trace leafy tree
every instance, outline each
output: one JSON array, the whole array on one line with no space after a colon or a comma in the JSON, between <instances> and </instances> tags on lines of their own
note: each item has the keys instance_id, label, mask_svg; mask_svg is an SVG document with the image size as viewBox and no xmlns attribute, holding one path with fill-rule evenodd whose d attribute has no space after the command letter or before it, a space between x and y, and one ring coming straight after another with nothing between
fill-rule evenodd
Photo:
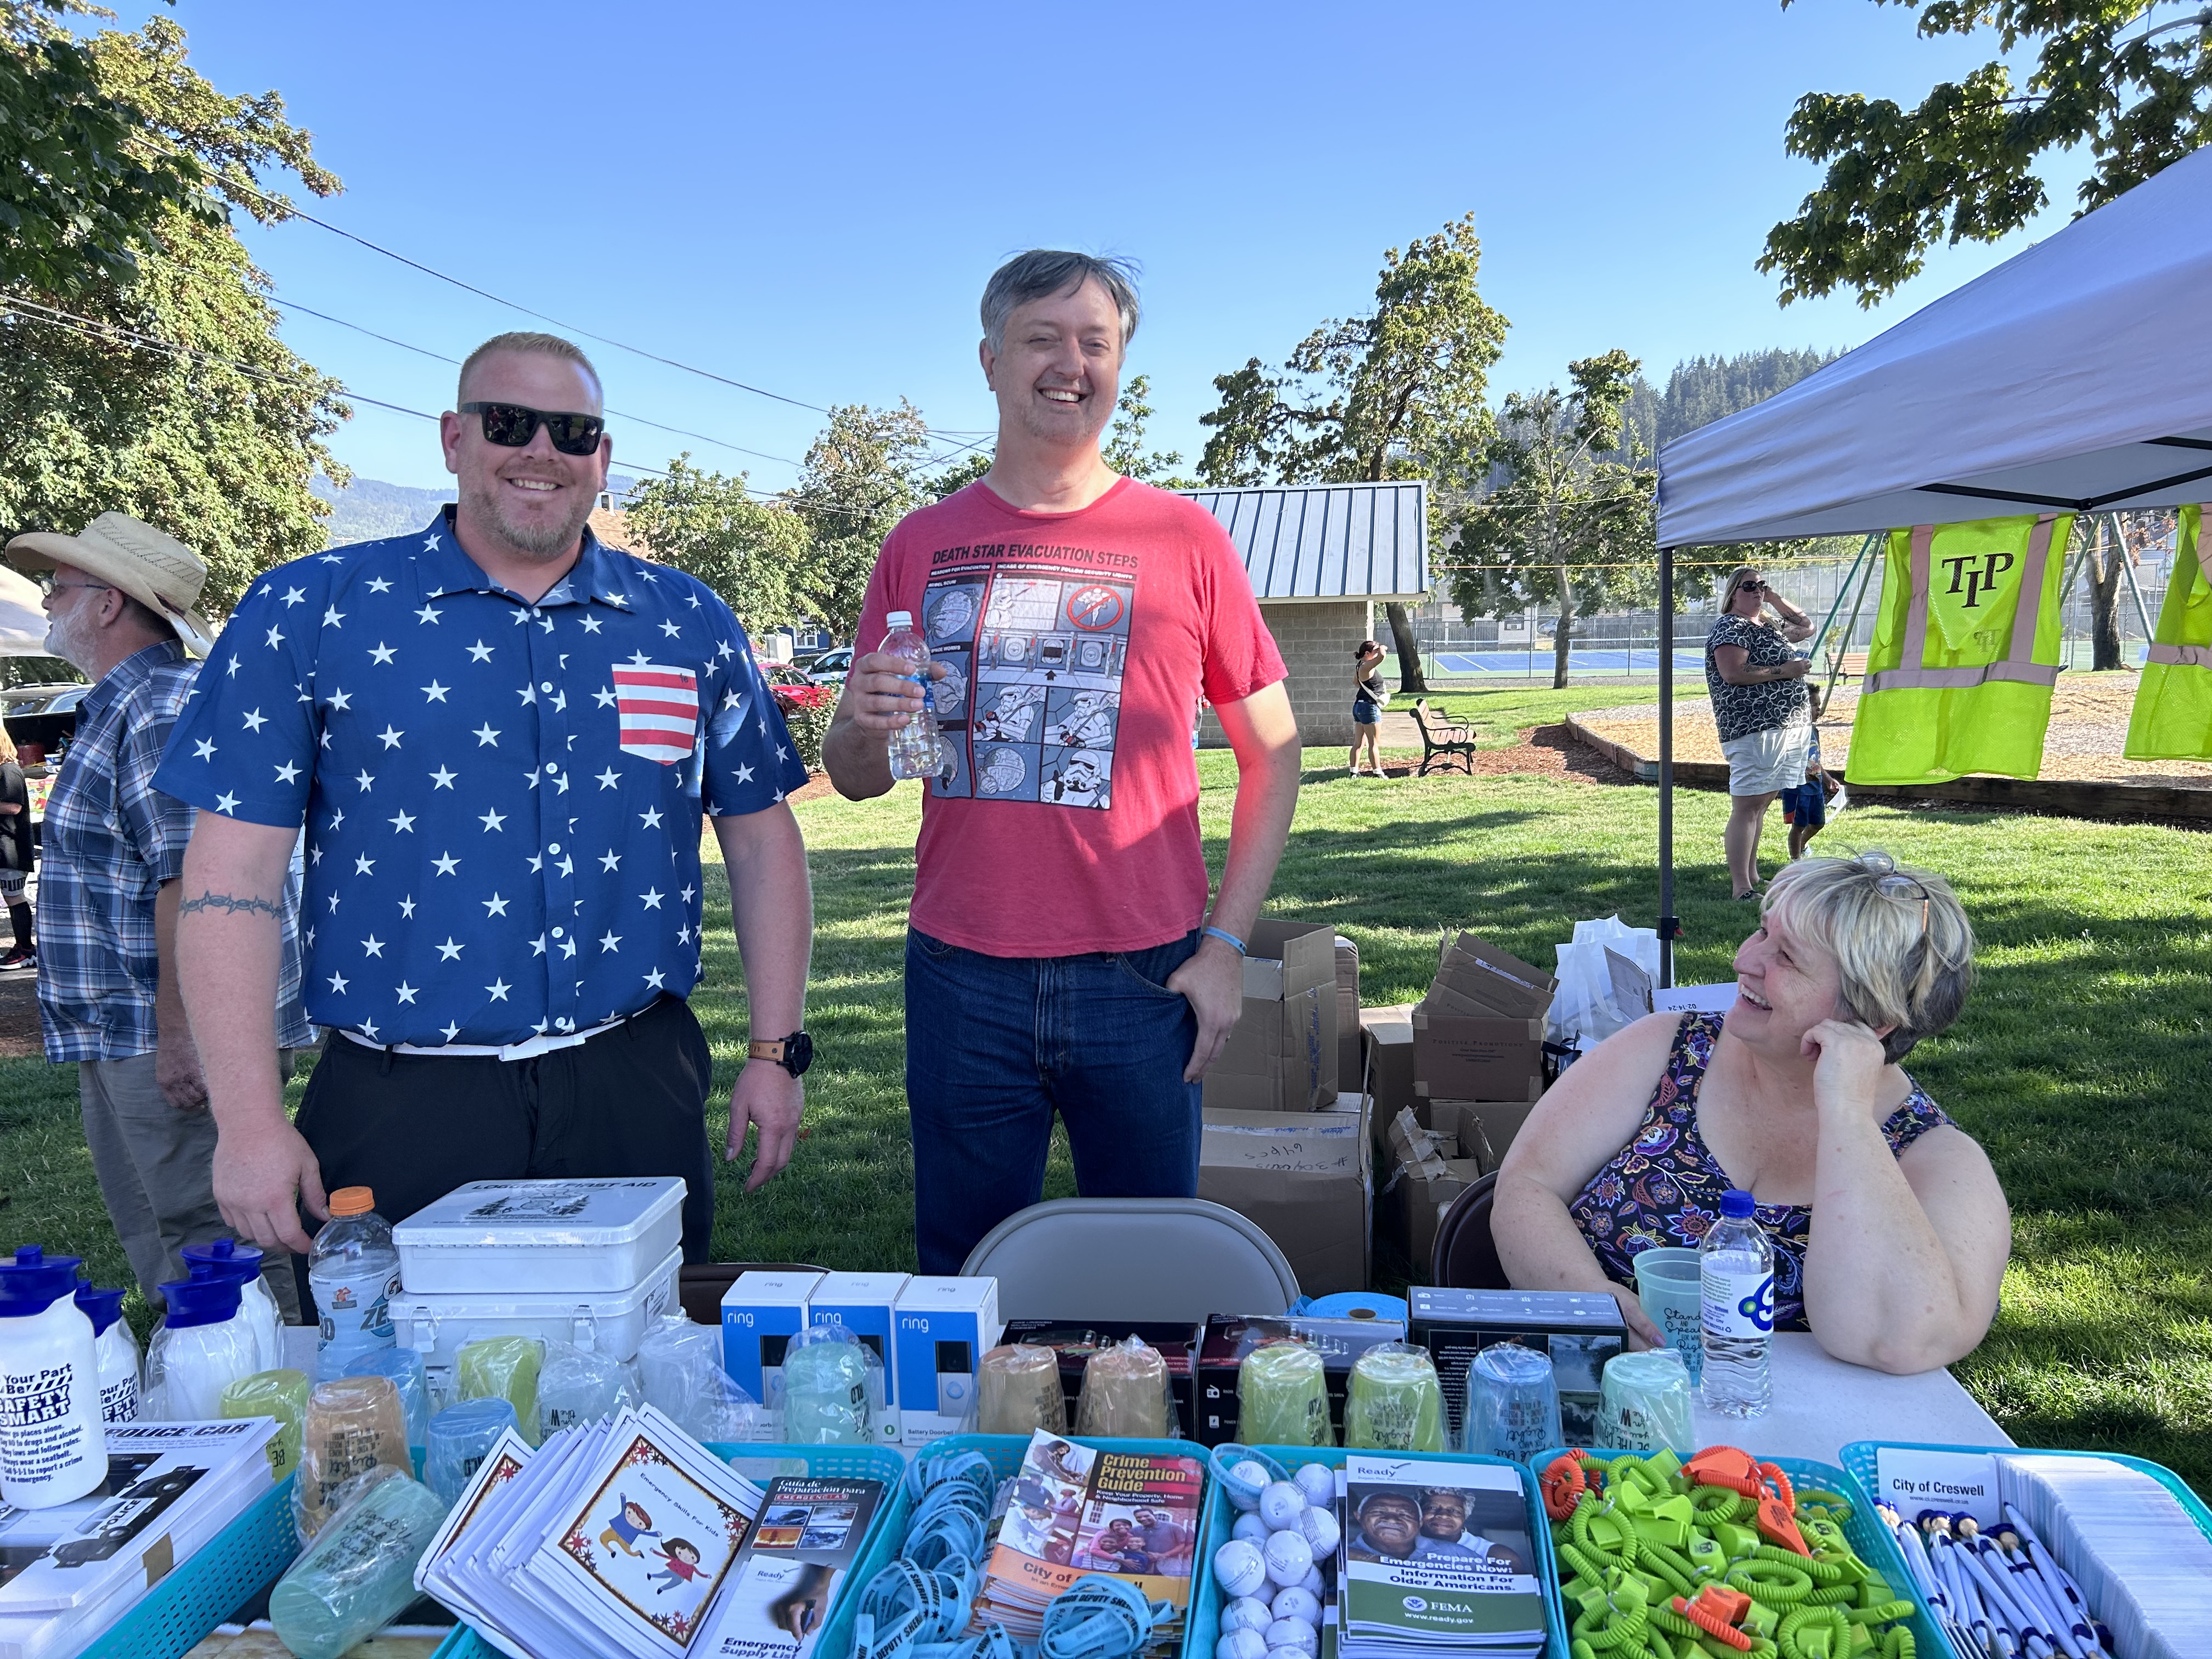
<instances>
[{"instance_id":1,"label":"leafy tree","mask_svg":"<svg viewBox=\"0 0 2212 1659\"><path fill-rule=\"evenodd\" d=\"M933 499L941 501L981 478L988 471L994 459L994 448L980 448L968 452L926 480L923 486Z\"/></svg>"},{"instance_id":2,"label":"leafy tree","mask_svg":"<svg viewBox=\"0 0 2212 1659\"><path fill-rule=\"evenodd\" d=\"M1479 294L1480 245L1471 213L1432 235L1386 252L1371 313L1325 323L1297 348L1279 375L1256 360L1214 380L1221 402L1200 421L1214 429L1200 461L1201 477L1217 486L1428 477L1443 495L1477 488L1494 425L1486 399L1488 372L1498 356L1508 324ZM1425 691L1419 648L1404 605L1392 601L1387 607L1405 692ZM1431 514L1439 527L1450 516Z\"/></svg>"},{"instance_id":3,"label":"leafy tree","mask_svg":"<svg viewBox=\"0 0 2212 1659\"><path fill-rule=\"evenodd\" d=\"M1960 81L1937 83L1914 108L1857 94L1810 93L1799 100L1784 131L1788 152L1829 166L1821 187L1802 201L1796 216L1771 230L1758 268L1781 275L1783 303L1848 288L1869 307L1921 270L1926 252L1939 241L1995 240L2027 224L2049 202L2039 158L2086 145L2096 163L2076 198L2084 212L2111 200L2212 138L2212 33L2198 14L2151 24L2158 7L2133 0L1875 0L1914 8L1923 39L1993 30L2002 53L2033 45L2037 62L2020 91L2004 62L1993 59Z\"/></svg>"},{"instance_id":4,"label":"leafy tree","mask_svg":"<svg viewBox=\"0 0 2212 1659\"><path fill-rule=\"evenodd\" d=\"M1180 452L1145 451L1146 427L1155 411L1149 401L1149 376L1139 374L1123 385L1116 404L1116 415L1101 449L1105 463L1119 474L1169 489L1193 488L1193 481L1176 475L1184 460Z\"/></svg>"},{"instance_id":5,"label":"leafy tree","mask_svg":"<svg viewBox=\"0 0 2212 1659\"><path fill-rule=\"evenodd\" d=\"M171 204L137 245L127 280L38 289L27 276L12 285L0 313L0 528L76 530L104 510L125 510L181 538L210 565L203 605L221 612L260 569L323 547L325 505L312 496L308 482L319 469L342 483L347 478L322 441L349 413L333 382L291 354L276 337L279 318L263 295L268 285L217 208L204 215ZM319 195L336 191L338 181L313 162L309 136L285 122L276 94L236 98L219 93L186 64L183 32L163 18L135 33L102 32L82 47L101 94L140 113L139 138L191 159L217 197L269 223L286 216L288 204L251 183L255 167L286 167Z\"/></svg>"},{"instance_id":6,"label":"leafy tree","mask_svg":"<svg viewBox=\"0 0 2212 1659\"><path fill-rule=\"evenodd\" d=\"M801 478L790 500L811 533L811 553L797 586L806 611L822 619L836 636L849 640L857 624L868 579L884 540L902 516L933 498L921 473L928 447L926 424L920 411L902 398L896 409L872 410L863 404L835 406L829 423L809 447Z\"/></svg>"},{"instance_id":7,"label":"leafy tree","mask_svg":"<svg viewBox=\"0 0 2212 1659\"><path fill-rule=\"evenodd\" d=\"M699 577L726 600L756 639L798 618L794 583L811 562L811 540L806 520L785 502L757 501L749 491L744 472L731 477L693 466L688 452L670 462L665 477L645 479L626 501L626 524L657 558Z\"/></svg>"},{"instance_id":8,"label":"leafy tree","mask_svg":"<svg viewBox=\"0 0 2212 1659\"><path fill-rule=\"evenodd\" d=\"M1619 349L1568 365L1571 387L1508 395L1496 435L1486 449L1492 483L1484 499L1459 511L1456 551L1466 566L1453 575L1453 594L1467 617L1556 605L1554 687L1566 685L1572 618L1595 614L1609 602L1649 589L1639 564L1650 556L1656 532L1655 473L1624 429L1623 415L1639 364ZM1629 460L1607 459L1625 448Z\"/></svg>"}]
</instances>

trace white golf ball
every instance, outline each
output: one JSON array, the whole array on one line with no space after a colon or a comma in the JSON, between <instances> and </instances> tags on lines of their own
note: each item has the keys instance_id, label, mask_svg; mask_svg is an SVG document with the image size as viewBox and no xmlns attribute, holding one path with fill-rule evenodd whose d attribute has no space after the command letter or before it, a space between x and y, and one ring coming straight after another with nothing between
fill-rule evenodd
<instances>
[{"instance_id":1,"label":"white golf ball","mask_svg":"<svg viewBox=\"0 0 2212 1659\"><path fill-rule=\"evenodd\" d=\"M1322 1611L1321 1601L1312 1593L1300 1587L1293 1586L1279 1590L1272 1601L1270 1609L1275 1620L1291 1620L1318 1626Z\"/></svg>"},{"instance_id":2,"label":"white golf ball","mask_svg":"<svg viewBox=\"0 0 2212 1659\"><path fill-rule=\"evenodd\" d=\"M1215 1659L1265 1659L1268 1644L1259 1632L1248 1628L1240 1628L1230 1632L1218 1638L1215 1650Z\"/></svg>"},{"instance_id":3,"label":"white golf ball","mask_svg":"<svg viewBox=\"0 0 2212 1659\"><path fill-rule=\"evenodd\" d=\"M1317 1654L1319 1644L1316 1627L1295 1620L1283 1619L1276 1621L1268 1627L1265 1638L1270 1654L1297 1650L1310 1657Z\"/></svg>"},{"instance_id":4,"label":"white golf ball","mask_svg":"<svg viewBox=\"0 0 2212 1659\"><path fill-rule=\"evenodd\" d=\"M1316 1659L1314 1650L1303 1648L1288 1646L1271 1649L1265 1659Z\"/></svg>"},{"instance_id":5,"label":"white golf ball","mask_svg":"<svg viewBox=\"0 0 2212 1659\"><path fill-rule=\"evenodd\" d=\"M1272 1476L1265 1466L1252 1459L1244 1459L1232 1466L1227 1492L1231 1502L1241 1510L1249 1512L1256 1509L1259 1492L1270 1482Z\"/></svg>"},{"instance_id":6,"label":"white golf ball","mask_svg":"<svg viewBox=\"0 0 2212 1659\"><path fill-rule=\"evenodd\" d=\"M1324 1508L1333 1504L1335 1495L1334 1470L1322 1463L1308 1463L1295 1470L1293 1479L1310 1504Z\"/></svg>"},{"instance_id":7,"label":"white golf ball","mask_svg":"<svg viewBox=\"0 0 2212 1659\"><path fill-rule=\"evenodd\" d=\"M1308 1507L1306 1496L1293 1480L1271 1482L1261 1493L1258 1501L1258 1514L1271 1531L1289 1529L1296 1526L1299 1514Z\"/></svg>"},{"instance_id":8,"label":"white golf ball","mask_svg":"<svg viewBox=\"0 0 2212 1659\"><path fill-rule=\"evenodd\" d=\"M1224 1633L1240 1630L1263 1632L1276 1616L1267 1601L1248 1595L1231 1601L1221 1613L1220 1627Z\"/></svg>"},{"instance_id":9,"label":"white golf ball","mask_svg":"<svg viewBox=\"0 0 2212 1659\"><path fill-rule=\"evenodd\" d=\"M1232 1529L1232 1537L1253 1543L1256 1546L1263 1546L1270 1530L1261 1518L1255 1512L1239 1516Z\"/></svg>"},{"instance_id":10,"label":"white golf ball","mask_svg":"<svg viewBox=\"0 0 2212 1659\"><path fill-rule=\"evenodd\" d=\"M1271 1534L1265 1547L1263 1565L1265 1577L1281 1588L1298 1584L1314 1567L1313 1551L1301 1533L1280 1531ZM1241 1594L1249 1593L1223 1579L1224 1587ZM1217 1577L1221 1574L1218 1556L1216 1565ZM1235 1540L1222 1548L1232 1548Z\"/></svg>"},{"instance_id":11,"label":"white golf ball","mask_svg":"<svg viewBox=\"0 0 2212 1659\"><path fill-rule=\"evenodd\" d=\"M1317 1565L1309 1570L1307 1573L1295 1587L1304 1589L1318 1597L1324 1594L1325 1585L1321 1568Z\"/></svg>"},{"instance_id":12,"label":"white golf ball","mask_svg":"<svg viewBox=\"0 0 2212 1659\"><path fill-rule=\"evenodd\" d=\"M1317 1560L1334 1557L1340 1538L1340 1528L1332 1511L1324 1508L1308 1508L1300 1514L1297 1522L1298 1529L1310 1544Z\"/></svg>"},{"instance_id":13,"label":"white golf ball","mask_svg":"<svg viewBox=\"0 0 2212 1659\"><path fill-rule=\"evenodd\" d=\"M1239 1597L1255 1595L1270 1579L1268 1562L1261 1549L1248 1540L1233 1539L1220 1547L1213 1559L1214 1576L1226 1594Z\"/></svg>"}]
</instances>

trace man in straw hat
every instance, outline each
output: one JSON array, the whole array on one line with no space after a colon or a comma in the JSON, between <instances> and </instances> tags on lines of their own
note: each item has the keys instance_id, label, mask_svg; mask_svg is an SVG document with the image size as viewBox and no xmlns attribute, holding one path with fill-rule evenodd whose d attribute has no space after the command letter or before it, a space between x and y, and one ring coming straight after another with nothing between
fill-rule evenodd
<instances>
[{"instance_id":1,"label":"man in straw hat","mask_svg":"<svg viewBox=\"0 0 2212 1659\"><path fill-rule=\"evenodd\" d=\"M152 785L175 721L193 692L198 656L210 649L213 631L193 609L207 574L204 561L181 542L125 514L110 511L75 536L40 532L18 535L7 544L7 558L40 582L49 623L46 647L94 682L79 706L76 728L45 811L38 991L46 1052L50 1060L77 1062L85 1133L105 1202L144 1295L158 1307L161 1284L185 1278L183 1247L228 1235L211 1188L216 1134L202 1071L178 989L173 945L179 878L195 812ZM295 1048L312 1039L297 998L298 963L287 904L280 1042ZM276 1257L267 1276L282 1307L297 1309L289 1259Z\"/></svg>"}]
</instances>

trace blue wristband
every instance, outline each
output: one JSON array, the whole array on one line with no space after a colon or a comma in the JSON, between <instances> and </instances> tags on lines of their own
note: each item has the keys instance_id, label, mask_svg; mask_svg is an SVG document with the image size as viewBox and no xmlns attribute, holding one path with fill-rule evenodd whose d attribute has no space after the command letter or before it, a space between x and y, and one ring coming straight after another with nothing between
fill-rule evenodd
<instances>
[{"instance_id":1,"label":"blue wristband","mask_svg":"<svg viewBox=\"0 0 2212 1659\"><path fill-rule=\"evenodd\" d=\"M1224 929L1208 925L1201 929L1202 936L1218 939L1231 946L1241 957L1249 955L1245 942Z\"/></svg>"}]
</instances>

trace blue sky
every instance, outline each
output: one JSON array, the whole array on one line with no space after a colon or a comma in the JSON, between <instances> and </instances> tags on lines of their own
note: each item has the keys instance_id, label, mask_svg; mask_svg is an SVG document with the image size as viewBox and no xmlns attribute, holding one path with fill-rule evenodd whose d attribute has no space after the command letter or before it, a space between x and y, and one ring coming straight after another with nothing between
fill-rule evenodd
<instances>
[{"instance_id":1,"label":"blue sky","mask_svg":"<svg viewBox=\"0 0 2212 1659\"><path fill-rule=\"evenodd\" d=\"M1857 90L1906 100L1993 52L1992 41L1919 41L1909 11L1858 0L1402 5L830 6L381 3L373 8L179 0L197 67L227 92L278 88L346 191L312 210L349 230L562 320L812 404L912 399L939 429L969 434L994 418L974 360L979 289L998 260L1024 246L1074 246L1140 258L1146 314L1129 363L1154 385L1153 443L1196 457L1214 376L1255 356L1276 362L1315 325L1368 300L1382 252L1473 210L1484 242L1484 294L1513 324L1494 393L1557 378L1569 359L1624 345L1659 380L1680 357L1781 345L1850 346L2019 249L2027 239L1938 253L1916 283L1872 313L1846 298L1778 308L1775 282L1753 269L1765 233L1817 180L1781 150L1785 116L1807 89ZM297 222L247 239L281 297L449 356L527 319ZM616 421L617 462L659 465L678 449L771 489L786 485L822 416L592 343L613 407L785 459L769 461ZM451 402L451 368L295 312L284 330L295 350L366 395L434 411ZM417 485L445 482L429 425L363 406L332 447L362 475ZM2047 234L2070 214L2070 175L2036 231Z\"/></svg>"}]
</instances>

